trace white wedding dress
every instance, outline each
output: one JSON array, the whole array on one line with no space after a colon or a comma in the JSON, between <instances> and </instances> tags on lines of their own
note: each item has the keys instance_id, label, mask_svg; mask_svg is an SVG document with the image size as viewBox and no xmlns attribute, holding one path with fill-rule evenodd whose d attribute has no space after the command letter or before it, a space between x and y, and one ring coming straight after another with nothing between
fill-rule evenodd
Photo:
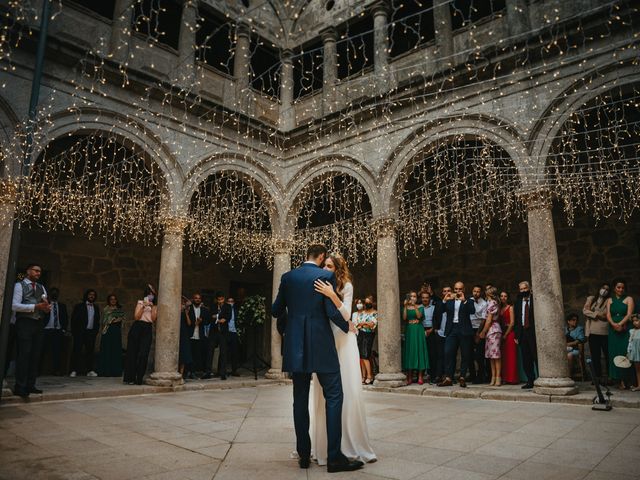
<instances>
[{"instance_id":1,"label":"white wedding dress","mask_svg":"<svg viewBox=\"0 0 640 480\"><path fill-rule=\"evenodd\" d=\"M366 463L377 460L369 441L365 409L362 397L362 383L356 334L350 332L346 334L331 322L338 355L343 391L342 426L342 434L341 449L343 454L352 459L356 459ZM313 390L310 396L310 406L312 457L316 459L319 465L327 465L326 407L321 386L314 373L312 385ZM353 299L353 287L352 283L347 283L341 293L343 304L340 310L345 320L349 320L351 316L351 307Z\"/></svg>"}]
</instances>

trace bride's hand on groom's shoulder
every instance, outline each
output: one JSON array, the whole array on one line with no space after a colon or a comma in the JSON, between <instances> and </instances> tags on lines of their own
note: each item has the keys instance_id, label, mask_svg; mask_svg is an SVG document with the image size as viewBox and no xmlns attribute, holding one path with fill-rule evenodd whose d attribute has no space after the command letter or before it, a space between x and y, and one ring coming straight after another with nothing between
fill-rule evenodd
<instances>
[{"instance_id":1,"label":"bride's hand on groom's shoulder","mask_svg":"<svg viewBox=\"0 0 640 480\"><path fill-rule=\"evenodd\" d=\"M319 279L314 282L315 291L329 297L334 293L332 284L328 282L324 282L323 280Z\"/></svg>"}]
</instances>

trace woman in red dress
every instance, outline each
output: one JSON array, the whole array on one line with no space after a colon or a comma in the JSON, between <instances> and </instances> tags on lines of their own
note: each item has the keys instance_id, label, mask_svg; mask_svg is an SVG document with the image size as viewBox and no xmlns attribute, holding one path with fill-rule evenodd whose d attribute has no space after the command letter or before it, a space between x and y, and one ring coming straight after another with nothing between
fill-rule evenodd
<instances>
[{"instance_id":1,"label":"woman in red dress","mask_svg":"<svg viewBox=\"0 0 640 480\"><path fill-rule=\"evenodd\" d=\"M514 323L514 316L513 307L509 301L508 293L504 291L500 295L500 299L499 318L503 333L502 340L502 382L506 384L519 384L517 356L517 346L515 342L515 334L513 329Z\"/></svg>"}]
</instances>

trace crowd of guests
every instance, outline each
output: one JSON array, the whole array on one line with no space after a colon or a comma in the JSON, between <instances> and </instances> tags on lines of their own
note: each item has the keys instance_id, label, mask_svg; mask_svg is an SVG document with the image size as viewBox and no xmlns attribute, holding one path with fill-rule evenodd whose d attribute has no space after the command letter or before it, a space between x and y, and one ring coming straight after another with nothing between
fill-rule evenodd
<instances>
[{"instance_id":1,"label":"crowd of guests","mask_svg":"<svg viewBox=\"0 0 640 480\"><path fill-rule=\"evenodd\" d=\"M468 381L498 386L524 382L523 389L532 389L537 373L537 350L534 307L534 299L529 282L523 281L518 286L519 292L515 301L511 301L508 291L500 291L491 284L474 286L469 297L462 282L456 282L453 288L446 286L441 289L440 296L435 295L431 283L425 282L419 291L408 291L402 309L402 318L404 325L404 339L402 361L408 384L429 382L442 387L453 385L457 362L460 357L458 384L465 388ZM583 311L586 325L581 327L579 315L573 312L567 316L565 332L568 367L572 374L579 362L583 369L582 376L585 380L584 365L585 358L584 345L588 344L597 383L618 383L620 389L640 390L640 314L634 314L634 299L626 293L626 281L615 280L612 293L608 283L602 284L597 295L588 296ZM607 365L607 373L603 373L602 362L603 356Z\"/></svg>"},{"instance_id":2,"label":"crowd of guests","mask_svg":"<svg viewBox=\"0 0 640 480\"><path fill-rule=\"evenodd\" d=\"M104 307L99 307L97 290L87 289L81 301L72 308L70 316L66 305L59 301L60 291L55 287L47 291L40 281L42 270L39 264L29 264L23 279L15 284L12 301L13 316L11 321L9 345L5 365L5 376L15 349L15 379L14 394L27 398L32 393L43 393L36 385L36 378L43 369L43 358L50 358L53 375L122 377L124 383L141 385L146 372L153 338L153 326L157 318L157 295L151 284L145 287L142 299L137 301L133 314L133 321L127 335L126 352L123 348L123 325L127 316L114 293L108 295ZM232 375L237 375L239 345L237 323L238 312L234 300L219 292L216 296L216 304L211 310L202 304L202 295L195 293L190 301L183 301L180 323L180 370L186 378L195 378L195 374L202 374L202 378L211 378L214 349L219 348L218 376L225 380L227 356L231 357ZM65 337L72 337L70 368L65 372L63 357Z\"/></svg>"}]
</instances>

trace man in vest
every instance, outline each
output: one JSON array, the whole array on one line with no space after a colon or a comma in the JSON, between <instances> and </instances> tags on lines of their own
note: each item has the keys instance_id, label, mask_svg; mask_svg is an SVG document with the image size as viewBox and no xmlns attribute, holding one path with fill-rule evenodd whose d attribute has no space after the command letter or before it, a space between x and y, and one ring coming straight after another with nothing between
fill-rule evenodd
<instances>
[{"instance_id":1,"label":"man in vest","mask_svg":"<svg viewBox=\"0 0 640 480\"><path fill-rule=\"evenodd\" d=\"M45 324L44 320L50 309L46 291L39 281L42 271L41 267L37 264L28 264L26 271L26 276L22 281L15 284L12 302L12 308L16 318L17 355L14 394L26 398L32 393L43 393L35 385L38 364L42 347Z\"/></svg>"}]
</instances>

